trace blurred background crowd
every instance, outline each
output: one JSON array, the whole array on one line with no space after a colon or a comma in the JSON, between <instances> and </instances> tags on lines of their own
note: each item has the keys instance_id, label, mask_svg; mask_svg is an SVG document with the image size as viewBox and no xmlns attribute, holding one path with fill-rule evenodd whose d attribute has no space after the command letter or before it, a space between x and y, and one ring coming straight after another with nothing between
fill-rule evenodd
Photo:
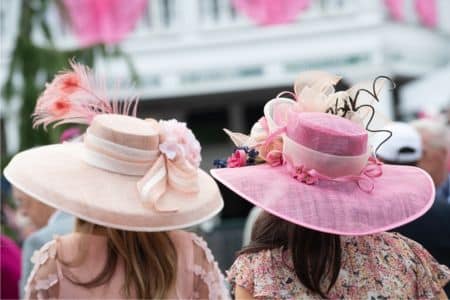
<instances>
[{"instance_id":1,"label":"blurred background crowd","mask_svg":"<svg viewBox=\"0 0 450 300\"><path fill-rule=\"evenodd\" d=\"M128 82L130 87L115 91L120 96L140 95L139 111L140 117L173 118L187 122L202 145L202 169L209 170L214 159L227 157L231 145L221 128L245 133L262 116L262 105L282 91L292 91L292 83L299 72L312 69L322 69L344 77L338 89L345 89L357 82L371 82L378 75L387 75L397 84L394 90L385 89L375 109L396 123L385 122L394 135L379 151L379 158L390 163L416 165L430 173L437 189L435 204L431 210L419 220L399 229L402 233L419 241L442 263L450 266L450 158L450 0L285 0L281 1L241 0L0 0L1 57L0 66L0 97L1 163L2 171L12 155L19 151L40 145L62 142L82 135L84 128L67 126L55 129L32 129L30 118L37 98L45 85L57 71L68 67L69 58L91 66L106 77L109 83ZM30 258L34 252L55 234L63 234L72 231L72 217L33 200L30 196L13 189L1 176L2 287L23 284L31 268ZM244 227L251 207L223 187L225 206L221 216L194 229L206 238L222 269L226 271L244 240Z\"/></svg>"}]
</instances>

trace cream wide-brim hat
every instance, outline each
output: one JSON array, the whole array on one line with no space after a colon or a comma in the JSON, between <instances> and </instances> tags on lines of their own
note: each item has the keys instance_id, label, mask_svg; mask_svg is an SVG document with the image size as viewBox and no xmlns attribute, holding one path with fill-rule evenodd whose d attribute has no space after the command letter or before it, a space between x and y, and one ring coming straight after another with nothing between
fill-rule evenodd
<instances>
[{"instance_id":1,"label":"cream wide-brim hat","mask_svg":"<svg viewBox=\"0 0 450 300\"><path fill-rule=\"evenodd\" d=\"M205 221L217 214L223 207L223 201L217 185L213 179L202 170L198 169L198 180L199 191L195 193L185 193L169 187L157 202L163 207L177 207L176 211L168 212L161 212L144 205L136 186L142 176L125 175L95 167L87 163L84 158L86 145L82 142L71 142L62 144L50 145L31 149L15 155L3 172L11 184L37 200L87 221L104 226L125 230L154 232L172 230L189 227ZM140 119L122 116L113 116L114 118L127 121L127 126L132 123L147 122ZM114 130L119 131L121 126L116 124ZM100 116L104 119L112 118L110 116Z\"/></svg>"}]
</instances>

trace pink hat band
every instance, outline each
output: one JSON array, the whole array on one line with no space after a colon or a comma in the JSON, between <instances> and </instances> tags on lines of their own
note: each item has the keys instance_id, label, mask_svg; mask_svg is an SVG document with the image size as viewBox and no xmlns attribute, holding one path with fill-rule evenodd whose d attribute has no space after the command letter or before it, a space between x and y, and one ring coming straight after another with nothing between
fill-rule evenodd
<instances>
[{"instance_id":1,"label":"pink hat band","mask_svg":"<svg viewBox=\"0 0 450 300\"><path fill-rule=\"evenodd\" d=\"M283 133L283 147L282 152L284 162L288 171L295 179L308 184L313 184L320 180L349 181L355 181L362 190L369 192L375 188L371 179L382 175L381 163L371 157L367 143L368 139L367 132L355 123L346 119L329 114L317 112L298 112L290 110L285 113L285 120L273 119L271 114L266 114L269 123L276 124L278 129L269 136L265 143L270 144L276 136ZM271 110L276 117L277 107ZM283 123L287 124L280 127Z\"/></svg>"},{"instance_id":2,"label":"pink hat band","mask_svg":"<svg viewBox=\"0 0 450 300\"><path fill-rule=\"evenodd\" d=\"M169 186L181 192L190 193L198 192L197 173L197 168L189 165L185 160L170 161L159 149L159 137L158 124L153 120L142 120L118 115L114 118L124 119L120 122L124 125L124 120L135 123L139 123L141 130L140 135L133 134L133 136L119 131L111 124L105 124L111 117L97 116L86 132L84 139L84 146L83 161L94 167L123 175L143 177L137 183L137 188L144 204L154 208L158 211L176 211L178 207L167 207L163 209L158 206L158 201Z\"/></svg>"}]
</instances>

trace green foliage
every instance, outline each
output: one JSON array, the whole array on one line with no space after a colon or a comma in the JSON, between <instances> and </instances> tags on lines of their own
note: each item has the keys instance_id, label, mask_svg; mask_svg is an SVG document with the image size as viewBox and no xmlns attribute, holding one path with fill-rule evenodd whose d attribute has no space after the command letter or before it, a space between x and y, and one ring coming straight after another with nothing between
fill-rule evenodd
<instances>
[{"instance_id":1,"label":"green foliage","mask_svg":"<svg viewBox=\"0 0 450 300\"><path fill-rule=\"evenodd\" d=\"M114 57L122 56L128 65L132 78L137 81L137 75L130 59L119 47L114 47L109 52L103 44L94 47L67 51L60 51L54 47L51 31L45 17L45 13L51 0L22 0L19 24L19 31L10 62L7 80L2 88L3 97L7 100L17 96L22 100L19 119L20 133L20 151L32 147L57 142L60 134L66 127L56 128L49 128L47 133L41 128L33 130L31 117L37 99L44 88L44 83L51 80L58 71L69 68L68 60L73 58L86 65L92 67L97 56L103 57L107 56ZM32 39L32 32L35 27L43 31L49 47L43 47L35 44ZM2 169L9 159L2 157Z\"/></svg>"},{"instance_id":2,"label":"green foliage","mask_svg":"<svg viewBox=\"0 0 450 300\"><path fill-rule=\"evenodd\" d=\"M20 134L20 151L36 146L58 142L60 133L68 126L63 126L56 128L49 128L47 133L43 128L32 129L32 116L37 99L44 88L45 82L51 81L54 75L61 70L68 69L70 59L75 58L79 62L92 67L96 57L123 58L128 66L131 78L138 83L138 76L130 58L117 46L107 48L103 45L87 48L68 51L62 51L55 48L50 28L47 22L45 14L48 6L52 1L59 4L62 12L63 7L59 1L53 0L21 0L21 8L18 34L13 50L6 81L2 89L3 98L8 101L17 96L21 101L20 113L18 118ZM49 46L43 47L35 44L32 39L32 30L41 30ZM1 233L14 237L14 231L6 225L2 217L0 228ZM2 195L2 203L1 212L3 217L3 205L15 208L8 195ZM11 157L4 155L1 159L1 171L7 164ZM15 116L3 116L7 119Z\"/></svg>"},{"instance_id":3,"label":"green foliage","mask_svg":"<svg viewBox=\"0 0 450 300\"><path fill-rule=\"evenodd\" d=\"M68 67L68 59L73 58L92 67L94 60L94 56L102 46L80 50L66 51L60 51L54 48L50 31L44 17L45 12L48 4L48 0L35 0L33 1L23 0L19 24L19 32L12 55L10 63L8 76L2 91L5 99L8 100L15 96L19 96L22 101L20 109L19 125L20 127L20 151L38 145L48 144L57 141L59 134L63 128L59 129L49 129L48 133L41 129L32 130L32 123L31 116L33 112L36 100L43 89L45 82L51 80L55 73L60 70ZM32 28L38 24L44 32L50 47L46 48L41 47L33 43L32 38Z\"/></svg>"}]
</instances>

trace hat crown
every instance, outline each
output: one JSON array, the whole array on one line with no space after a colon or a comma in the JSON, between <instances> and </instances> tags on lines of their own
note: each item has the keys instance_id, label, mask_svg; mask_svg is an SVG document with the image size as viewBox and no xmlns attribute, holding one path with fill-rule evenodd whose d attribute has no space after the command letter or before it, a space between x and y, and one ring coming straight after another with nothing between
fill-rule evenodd
<instances>
[{"instance_id":1,"label":"hat crown","mask_svg":"<svg viewBox=\"0 0 450 300\"><path fill-rule=\"evenodd\" d=\"M298 112L291 110L288 114L288 125L286 131L286 135L294 141L313 150L324 153L340 156L355 156L363 154L367 152L368 134L362 127L349 120L329 114L317 112Z\"/></svg>"},{"instance_id":2,"label":"hat crown","mask_svg":"<svg viewBox=\"0 0 450 300\"><path fill-rule=\"evenodd\" d=\"M103 115L99 115L94 118L88 130L89 133L97 137L110 142L124 146L144 150L154 150L158 149L159 141L159 130L157 122L152 119L143 120L138 118L123 115L113 114L105 114Z\"/></svg>"}]
</instances>

